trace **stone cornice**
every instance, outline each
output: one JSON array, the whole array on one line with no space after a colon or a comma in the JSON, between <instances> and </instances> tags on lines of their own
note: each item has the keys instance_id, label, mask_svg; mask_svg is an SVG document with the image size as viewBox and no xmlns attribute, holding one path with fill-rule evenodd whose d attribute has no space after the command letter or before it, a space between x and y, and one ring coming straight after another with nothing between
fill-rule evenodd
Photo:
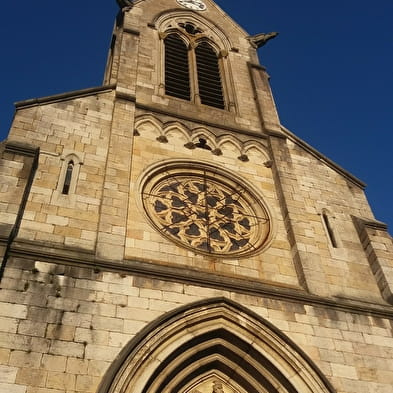
<instances>
[{"instance_id":1,"label":"stone cornice","mask_svg":"<svg viewBox=\"0 0 393 393\"><path fill-rule=\"evenodd\" d=\"M37 146L31 145L27 143L17 142L15 142L11 140L10 140L6 142L5 147L5 152L30 157L35 157L37 154L37 150L38 150Z\"/></svg>"},{"instance_id":2,"label":"stone cornice","mask_svg":"<svg viewBox=\"0 0 393 393\"><path fill-rule=\"evenodd\" d=\"M329 299L310 294L296 287L280 286L274 283L268 283L246 279L216 275L206 272L202 272L181 267L157 265L150 261L134 260L126 260L119 262L97 259L93 253L88 251L74 248L49 247L43 243L15 241L10 251L10 256L20 257L52 263L61 264L121 273L122 274L130 274L174 282L179 282L191 285L195 285L250 295L303 304L359 314L364 314L393 320L393 307L388 305L368 303L350 299Z\"/></svg>"},{"instance_id":3,"label":"stone cornice","mask_svg":"<svg viewBox=\"0 0 393 393\"><path fill-rule=\"evenodd\" d=\"M192 122L201 125L208 127L211 127L227 131L229 131L248 136L255 138L263 139L267 139L266 135L256 132L251 132L245 129L228 126L224 124L216 123L209 121L202 120L195 117L183 115L177 112L168 110L160 109L154 106L147 105L136 102L136 108L147 111L150 113L155 113L164 115L170 117L174 117L174 118Z\"/></svg>"},{"instance_id":4,"label":"stone cornice","mask_svg":"<svg viewBox=\"0 0 393 393\"><path fill-rule=\"evenodd\" d=\"M100 93L103 93L113 91L116 87L115 83L111 85L107 85L78 90L44 97L35 98L17 102L14 104L16 109L20 109L40 105L72 99L83 97Z\"/></svg>"}]
</instances>

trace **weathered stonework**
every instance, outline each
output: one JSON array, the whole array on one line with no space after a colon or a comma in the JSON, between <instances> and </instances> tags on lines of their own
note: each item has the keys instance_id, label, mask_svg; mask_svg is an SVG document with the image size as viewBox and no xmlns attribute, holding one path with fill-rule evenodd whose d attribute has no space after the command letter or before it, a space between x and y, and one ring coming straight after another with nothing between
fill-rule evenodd
<instances>
[{"instance_id":1,"label":"weathered stonework","mask_svg":"<svg viewBox=\"0 0 393 393\"><path fill-rule=\"evenodd\" d=\"M125 2L116 23L103 86L19 103L8 139L0 147L0 391L15 393L137 392L216 393L286 392L301 393L391 393L393 384L393 243L385 225L375 220L363 190L364 184L280 125L265 70L258 62L256 51L247 34L210 0L206 0L207 11L191 12L173 0ZM164 37L188 22L198 29L200 37L189 31L194 50L200 40L215 43L226 109L203 105L195 91L189 101L165 94ZM205 196L194 210L195 196L186 185L187 174ZM200 235L226 246L222 252L191 240ZM160 204L156 193L148 200L146 184L160 184ZM157 224L151 212L163 215L163 221L172 232ZM192 84L198 87L198 75L191 71ZM262 218L268 223L263 230L257 225ZM219 191L207 191L211 181ZM177 204L177 215L170 211L171 204ZM183 177L176 182L179 167ZM203 225L193 226L197 217Z\"/></svg>"}]
</instances>

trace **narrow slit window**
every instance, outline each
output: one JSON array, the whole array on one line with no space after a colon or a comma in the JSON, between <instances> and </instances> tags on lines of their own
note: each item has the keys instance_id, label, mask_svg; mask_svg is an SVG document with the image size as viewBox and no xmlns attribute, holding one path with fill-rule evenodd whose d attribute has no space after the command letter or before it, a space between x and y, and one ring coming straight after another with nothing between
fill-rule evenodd
<instances>
[{"instance_id":1,"label":"narrow slit window","mask_svg":"<svg viewBox=\"0 0 393 393\"><path fill-rule=\"evenodd\" d=\"M332 227L329 219L326 213L323 213L322 216L327 232L330 242L333 248L337 248L338 247L336 238Z\"/></svg>"},{"instance_id":2,"label":"narrow slit window","mask_svg":"<svg viewBox=\"0 0 393 393\"><path fill-rule=\"evenodd\" d=\"M211 106L222 109L225 107L224 102L220 72L217 55L210 45L206 42L202 42L196 47L195 51L197 67L198 81L198 86L199 94L202 104Z\"/></svg>"},{"instance_id":3,"label":"narrow slit window","mask_svg":"<svg viewBox=\"0 0 393 393\"><path fill-rule=\"evenodd\" d=\"M190 80L189 69L188 50L184 41L176 34L171 34L166 37L164 41L165 49L165 94L190 101Z\"/></svg>"},{"instance_id":4,"label":"narrow slit window","mask_svg":"<svg viewBox=\"0 0 393 393\"><path fill-rule=\"evenodd\" d=\"M67 166L62 190L62 194L67 195L69 194L72 177L74 166L74 162L72 161L70 161Z\"/></svg>"}]
</instances>

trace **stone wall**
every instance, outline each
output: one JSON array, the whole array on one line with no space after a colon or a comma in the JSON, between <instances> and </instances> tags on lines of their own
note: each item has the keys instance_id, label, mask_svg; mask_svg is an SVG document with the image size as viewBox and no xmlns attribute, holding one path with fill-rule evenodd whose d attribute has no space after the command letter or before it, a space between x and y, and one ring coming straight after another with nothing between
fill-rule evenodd
<instances>
[{"instance_id":1,"label":"stone wall","mask_svg":"<svg viewBox=\"0 0 393 393\"><path fill-rule=\"evenodd\" d=\"M279 296L256 295L187 283L161 280L139 275L130 275L123 271L102 272L97 269L62 265L13 257L6 271L0 292L0 375L0 390L5 392L30 393L95 392L106 371L121 349L147 325L165 313L193 301L215 297L226 297L260 315L284 333L307 354L333 385L339 393L390 393L393 382L393 368L391 360L393 356L393 314L384 310L332 303L318 304L314 300L284 299Z\"/></svg>"}]
</instances>

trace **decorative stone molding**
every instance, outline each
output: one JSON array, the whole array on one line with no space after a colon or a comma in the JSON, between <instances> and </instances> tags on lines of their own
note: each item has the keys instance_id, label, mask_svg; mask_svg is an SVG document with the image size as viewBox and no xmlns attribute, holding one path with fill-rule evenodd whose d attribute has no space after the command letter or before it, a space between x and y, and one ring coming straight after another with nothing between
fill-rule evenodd
<instances>
[{"instance_id":1,"label":"decorative stone molding","mask_svg":"<svg viewBox=\"0 0 393 393\"><path fill-rule=\"evenodd\" d=\"M311 360L285 335L267 321L240 305L224 298L214 298L187 305L168 313L153 322L131 341L126 346L111 366L98 389L98 393L165 392L175 391L181 393L235 393L285 391L308 393L334 393L335 390Z\"/></svg>"},{"instance_id":2,"label":"decorative stone molding","mask_svg":"<svg viewBox=\"0 0 393 393\"><path fill-rule=\"evenodd\" d=\"M243 141L228 133L223 135L217 136L206 127L189 128L185 123L179 121L163 123L156 117L152 115L145 115L137 118L135 127L138 131L138 134L143 135L144 131L151 133L155 133L157 141L162 142L165 140L169 143L177 142L185 139L185 144L183 141L183 146L188 149L195 149L200 141L200 139L206 140L207 144L211 147L212 154L218 156L231 154L234 158L238 158L245 163L249 161L252 163L271 162L270 155L267 148L264 144L265 140L251 139ZM243 156L249 158L243 160Z\"/></svg>"}]
</instances>

